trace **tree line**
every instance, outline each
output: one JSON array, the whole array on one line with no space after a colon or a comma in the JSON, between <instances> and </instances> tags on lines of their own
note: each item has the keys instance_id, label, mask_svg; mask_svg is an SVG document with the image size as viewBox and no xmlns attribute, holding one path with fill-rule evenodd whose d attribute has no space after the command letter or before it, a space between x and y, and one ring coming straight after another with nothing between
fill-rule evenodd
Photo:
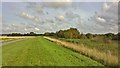
<instances>
[{"instance_id":1,"label":"tree line","mask_svg":"<svg viewBox=\"0 0 120 68\"><path fill-rule=\"evenodd\" d=\"M19 33L3 34L1 35L4 36L52 36L57 38L61 38L72 39L91 39L104 37L106 40L106 38L112 40L120 40L120 32L119 32L116 34L112 33L100 34L93 34L89 33L85 34L80 33L76 28L71 28L64 30L60 30L56 32L46 32L43 34L37 34L33 32L23 34Z\"/></svg>"},{"instance_id":2,"label":"tree line","mask_svg":"<svg viewBox=\"0 0 120 68\"><path fill-rule=\"evenodd\" d=\"M52 36L61 38L72 39L91 39L103 37L107 39L114 40L120 40L120 32L116 34L112 33L100 34L93 34L89 33L85 34L80 33L76 28L69 28L71 29L64 30L60 30L54 33L52 32L46 32L42 35L47 36Z\"/></svg>"},{"instance_id":3,"label":"tree line","mask_svg":"<svg viewBox=\"0 0 120 68\"><path fill-rule=\"evenodd\" d=\"M37 34L33 32L28 33L20 34L22 33L16 33L6 34L2 34L2 36L42 36L44 34Z\"/></svg>"}]
</instances>

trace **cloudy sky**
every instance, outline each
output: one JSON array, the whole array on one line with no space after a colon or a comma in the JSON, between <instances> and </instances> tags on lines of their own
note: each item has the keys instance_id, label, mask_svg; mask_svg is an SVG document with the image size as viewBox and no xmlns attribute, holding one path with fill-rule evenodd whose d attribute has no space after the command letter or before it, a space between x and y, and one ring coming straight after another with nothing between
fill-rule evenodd
<instances>
[{"instance_id":1,"label":"cloudy sky","mask_svg":"<svg viewBox=\"0 0 120 68\"><path fill-rule=\"evenodd\" d=\"M112 32L117 33L118 31L118 3L116 2L75 2L71 0L63 0L66 2L61 2L60 0L56 0L60 2L42 2L43 0L39 1L41 2L2 2L2 4L0 4L1 9L2 7L2 13L0 10L0 20L2 20L2 33L10 33L17 32L22 33L33 32L31 31L38 33L50 32L54 32L63 29L67 29L71 27L76 28L82 33L105 33Z\"/></svg>"}]
</instances>

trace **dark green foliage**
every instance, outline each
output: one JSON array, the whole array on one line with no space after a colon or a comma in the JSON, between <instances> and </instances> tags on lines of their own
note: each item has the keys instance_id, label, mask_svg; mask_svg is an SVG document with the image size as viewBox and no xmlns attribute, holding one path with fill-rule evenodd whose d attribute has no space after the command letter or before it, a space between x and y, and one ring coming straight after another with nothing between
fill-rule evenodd
<instances>
[{"instance_id":1,"label":"dark green foliage","mask_svg":"<svg viewBox=\"0 0 120 68\"><path fill-rule=\"evenodd\" d=\"M105 34L105 38L106 37L110 39L112 39L114 35L113 33L109 33Z\"/></svg>"},{"instance_id":2,"label":"dark green foliage","mask_svg":"<svg viewBox=\"0 0 120 68\"><path fill-rule=\"evenodd\" d=\"M93 37L94 36L90 33L87 33L86 36L88 39L92 39Z\"/></svg>"},{"instance_id":3,"label":"dark green foliage","mask_svg":"<svg viewBox=\"0 0 120 68\"><path fill-rule=\"evenodd\" d=\"M55 36L56 34L52 32L50 33L51 32L46 32L42 35L47 36Z\"/></svg>"},{"instance_id":4,"label":"dark green foliage","mask_svg":"<svg viewBox=\"0 0 120 68\"><path fill-rule=\"evenodd\" d=\"M61 31L56 32L57 36L63 38L64 38L64 32L66 31L63 30L59 30Z\"/></svg>"},{"instance_id":5,"label":"dark green foliage","mask_svg":"<svg viewBox=\"0 0 120 68\"><path fill-rule=\"evenodd\" d=\"M79 38L80 32L75 28L71 28L66 30L61 30L57 32L56 33L57 36L63 38L72 38L70 39L75 38Z\"/></svg>"},{"instance_id":6,"label":"dark green foliage","mask_svg":"<svg viewBox=\"0 0 120 68\"><path fill-rule=\"evenodd\" d=\"M120 40L120 31L117 35L118 40Z\"/></svg>"},{"instance_id":7,"label":"dark green foliage","mask_svg":"<svg viewBox=\"0 0 120 68\"><path fill-rule=\"evenodd\" d=\"M34 32L30 32L31 37L32 36L36 34Z\"/></svg>"},{"instance_id":8,"label":"dark green foliage","mask_svg":"<svg viewBox=\"0 0 120 68\"><path fill-rule=\"evenodd\" d=\"M79 38L80 39L86 39L88 38L84 35L86 34L81 34Z\"/></svg>"},{"instance_id":9,"label":"dark green foliage","mask_svg":"<svg viewBox=\"0 0 120 68\"><path fill-rule=\"evenodd\" d=\"M26 33L24 34L18 33L6 34L2 34L2 36L42 36L44 34L37 34L33 32L29 32L31 33Z\"/></svg>"}]
</instances>

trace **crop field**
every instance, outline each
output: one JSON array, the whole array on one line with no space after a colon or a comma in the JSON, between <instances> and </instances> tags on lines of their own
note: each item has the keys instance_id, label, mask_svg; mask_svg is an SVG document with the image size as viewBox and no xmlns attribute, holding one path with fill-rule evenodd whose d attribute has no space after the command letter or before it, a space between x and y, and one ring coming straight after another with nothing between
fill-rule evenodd
<instances>
[{"instance_id":1,"label":"crop field","mask_svg":"<svg viewBox=\"0 0 120 68\"><path fill-rule=\"evenodd\" d=\"M0 36L0 42L6 42L19 39L28 38L33 38L33 36Z\"/></svg>"},{"instance_id":2,"label":"crop field","mask_svg":"<svg viewBox=\"0 0 120 68\"><path fill-rule=\"evenodd\" d=\"M2 65L5 66L102 66L104 65L90 58L75 52L74 52L71 50L58 45L56 43L52 42L49 41L41 36L41 37L28 38L28 39L23 40L12 43L2 46Z\"/></svg>"}]
</instances>

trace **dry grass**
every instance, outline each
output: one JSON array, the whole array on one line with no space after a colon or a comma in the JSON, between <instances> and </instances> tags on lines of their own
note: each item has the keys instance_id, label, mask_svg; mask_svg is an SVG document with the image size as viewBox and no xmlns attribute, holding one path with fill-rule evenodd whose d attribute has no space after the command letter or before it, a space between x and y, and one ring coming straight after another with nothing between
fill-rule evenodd
<instances>
[{"instance_id":1,"label":"dry grass","mask_svg":"<svg viewBox=\"0 0 120 68\"><path fill-rule=\"evenodd\" d=\"M118 57L113 55L112 56L110 52L106 53L98 51L97 49L93 49L86 47L83 45L79 46L76 44L71 43L63 41L56 39L48 37L43 37L53 42L55 42L60 45L71 49L82 54L87 56L93 59L98 61L99 62L103 63L105 65L109 66L113 66L118 65Z\"/></svg>"},{"instance_id":2,"label":"dry grass","mask_svg":"<svg viewBox=\"0 0 120 68\"><path fill-rule=\"evenodd\" d=\"M0 36L0 38L33 38L33 36Z\"/></svg>"}]
</instances>

